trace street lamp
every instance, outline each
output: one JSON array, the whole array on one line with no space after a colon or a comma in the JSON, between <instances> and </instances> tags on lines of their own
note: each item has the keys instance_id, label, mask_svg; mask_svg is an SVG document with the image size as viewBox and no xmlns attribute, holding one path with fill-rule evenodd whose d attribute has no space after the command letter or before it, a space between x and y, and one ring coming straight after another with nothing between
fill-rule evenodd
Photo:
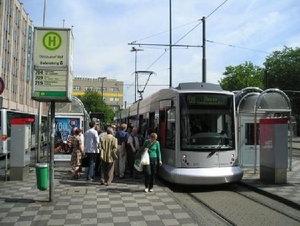
<instances>
[{"instance_id":1,"label":"street lamp","mask_svg":"<svg viewBox=\"0 0 300 226\"><path fill-rule=\"evenodd\" d=\"M99 80L101 80L101 86L102 100L102 104L104 102L103 93L103 83L106 78L107 77L98 77Z\"/></svg>"},{"instance_id":2,"label":"street lamp","mask_svg":"<svg viewBox=\"0 0 300 226\"><path fill-rule=\"evenodd\" d=\"M116 100L117 104L117 109L115 110L119 111L120 109L119 93L120 90L119 89L118 83L113 84L116 86L117 96L117 102Z\"/></svg>"},{"instance_id":3,"label":"street lamp","mask_svg":"<svg viewBox=\"0 0 300 226\"><path fill-rule=\"evenodd\" d=\"M138 49L134 47L132 47L131 52L135 52L135 100L136 102L137 87L137 51L143 51L143 49Z\"/></svg>"}]
</instances>

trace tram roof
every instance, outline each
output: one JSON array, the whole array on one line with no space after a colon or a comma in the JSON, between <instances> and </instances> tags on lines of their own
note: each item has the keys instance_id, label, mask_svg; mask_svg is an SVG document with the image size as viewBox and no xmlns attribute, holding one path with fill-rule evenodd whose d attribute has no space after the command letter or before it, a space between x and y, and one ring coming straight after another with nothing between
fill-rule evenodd
<instances>
[{"instance_id":1,"label":"tram roof","mask_svg":"<svg viewBox=\"0 0 300 226\"><path fill-rule=\"evenodd\" d=\"M199 90L216 91L223 91L223 90L220 85L216 84L208 83L192 82L194 83L179 83L178 87L177 87L174 89L181 90Z\"/></svg>"}]
</instances>

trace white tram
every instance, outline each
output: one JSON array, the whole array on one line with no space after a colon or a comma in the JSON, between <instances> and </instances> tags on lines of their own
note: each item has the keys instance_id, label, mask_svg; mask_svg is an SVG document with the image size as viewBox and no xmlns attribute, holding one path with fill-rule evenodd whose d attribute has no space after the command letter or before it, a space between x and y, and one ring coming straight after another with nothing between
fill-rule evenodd
<instances>
[{"instance_id":1,"label":"white tram","mask_svg":"<svg viewBox=\"0 0 300 226\"><path fill-rule=\"evenodd\" d=\"M178 184L195 185L209 185L216 184L233 183L242 179L243 171L238 164L237 136L235 116L235 100L234 93L222 90L219 85L204 83L181 83L177 88L163 89L143 100L139 100L129 107L118 113L115 117L116 121L130 123L140 128L142 132L146 129L145 125L152 128L157 132L161 147L163 165L159 170L159 176L167 181Z\"/></svg>"}]
</instances>

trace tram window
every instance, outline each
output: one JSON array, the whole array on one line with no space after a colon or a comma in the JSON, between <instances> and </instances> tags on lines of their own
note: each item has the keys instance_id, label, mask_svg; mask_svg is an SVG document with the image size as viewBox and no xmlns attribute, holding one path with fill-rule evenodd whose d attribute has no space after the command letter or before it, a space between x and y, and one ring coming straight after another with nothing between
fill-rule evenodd
<instances>
[{"instance_id":1,"label":"tram window","mask_svg":"<svg viewBox=\"0 0 300 226\"><path fill-rule=\"evenodd\" d=\"M166 132L167 130L166 139L166 147L174 149L175 147L175 114L175 109L170 109L167 113L167 121Z\"/></svg>"},{"instance_id":2,"label":"tram window","mask_svg":"<svg viewBox=\"0 0 300 226\"><path fill-rule=\"evenodd\" d=\"M254 123L246 123L245 126L245 145L254 145L255 143L254 134L255 136L254 129ZM259 124L256 124L257 129L256 138L256 142L258 146L259 144Z\"/></svg>"}]
</instances>

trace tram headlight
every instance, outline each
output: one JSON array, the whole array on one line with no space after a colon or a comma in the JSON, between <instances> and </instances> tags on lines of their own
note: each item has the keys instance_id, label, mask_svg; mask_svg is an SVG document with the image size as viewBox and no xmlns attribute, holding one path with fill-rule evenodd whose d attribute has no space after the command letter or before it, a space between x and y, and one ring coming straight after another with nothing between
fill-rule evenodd
<instances>
[{"instance_id":1,"label":"tram headlight","mask_svg":"<svg viewBox=\"0 0 300 226\"><path fill-rule=\"evenodd\" d=\"M233 153L231 156L231 161L233 162L235 159L235 155Z\"/></svg>"}]
</instances>

